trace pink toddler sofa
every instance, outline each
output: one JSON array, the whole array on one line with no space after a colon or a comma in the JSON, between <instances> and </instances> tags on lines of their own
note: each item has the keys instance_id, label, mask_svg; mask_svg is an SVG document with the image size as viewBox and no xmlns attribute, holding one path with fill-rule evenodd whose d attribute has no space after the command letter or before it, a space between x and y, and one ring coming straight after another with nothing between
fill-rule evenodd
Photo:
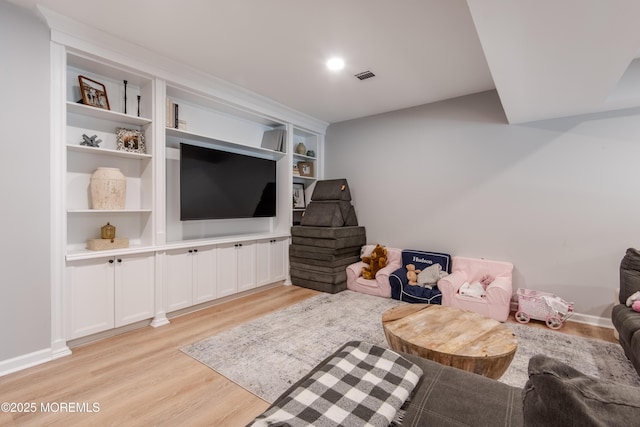
<instances>
[{"instance_id":1,"label":"pink toddler sofa","mask_svg":"<svg viewBox=\"0 0 640 427\"><path fill-rule=\"evenodd\" d=\"M391 295L391 287L389 281L389 275L401 266L401 249L387 247L387 255L388 261L387 265L376 273L375 279L367 280L361 276L362 267L368 265L361 261L350 265L346 267L347 279L347 288L351 290L371 295L389 298Z\"/></svg>"},{"instance_id":2,"label":"pink toddler sofa","mask_svg":"<svg viewBox=\"0 0 640 427\"><path fill-rule=\"evenodd\" d=\"M512 295L512 277L513 263L454 256L452 262L452 273L438 281L438 287L442 293L442 305L455 307L481 314L501 322L506 321L509 314ZM479 280L486 274L491 275L496 279L486 287L486 295L480 298L460 294L459 290L464 282L472 283Z\"/></svg>"}]
</instances>

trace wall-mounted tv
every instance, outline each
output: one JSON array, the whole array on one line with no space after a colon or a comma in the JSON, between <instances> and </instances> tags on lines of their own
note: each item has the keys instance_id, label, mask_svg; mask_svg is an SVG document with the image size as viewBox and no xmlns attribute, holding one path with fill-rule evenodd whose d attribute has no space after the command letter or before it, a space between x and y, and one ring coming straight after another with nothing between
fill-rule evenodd
<instances>
[{"instance_id":1,"label":"wall-mounted tv","mask_svg":"<svg viewBox=\"0 0 640 427\"><path fill-rule=\"evenodd\" d=\"M276 216L276 161L204 147L180 143L180 217L181 221L194 220L242 218L272 217Z\"/></svg>"}]
</instances>

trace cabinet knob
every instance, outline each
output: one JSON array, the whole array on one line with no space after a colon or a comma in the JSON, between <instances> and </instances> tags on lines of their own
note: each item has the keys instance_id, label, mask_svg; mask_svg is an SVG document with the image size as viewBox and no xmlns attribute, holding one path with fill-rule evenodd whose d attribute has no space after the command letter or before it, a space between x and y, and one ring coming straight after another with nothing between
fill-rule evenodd
<instances>
[{"instance_id":1,"label":"cabinet knob","mask_svg":"<svg viewBox=\"0 0 640 427\"><path fill-rule=\"evenodd\" d=\"M194 249L193 252L197 253L198 251L198 249Z\"/></svg>"},{"instance_id":2,"label":"cabinet knob","mask_svg":"<svg viewBox=\"0 0 640 427\"><path fill-rule=\"evenodd\" d=\"M120 263L122 262L122 259L118 259L117 262Z\"/></svg>"},{"instance_id":3,"label":"cabinet knob","mask_svg":"<svg viewBox=\"0 0 640 427\"><path fill-rule=\"evenodd\" d=\"M113 259L109 259L108 262L108 263L113 264L114 262L114 260Z\"/></svg>"},{"instance_id":4,"label":"cabinet knob","mask_svg":"<svg viewBox=\"0 0 640 427\"><path fill-rule=\"evenodd\" d=\"M188 253L192 253L194 251L192 250L188 250Z\"/></svg>"}]
</instances>

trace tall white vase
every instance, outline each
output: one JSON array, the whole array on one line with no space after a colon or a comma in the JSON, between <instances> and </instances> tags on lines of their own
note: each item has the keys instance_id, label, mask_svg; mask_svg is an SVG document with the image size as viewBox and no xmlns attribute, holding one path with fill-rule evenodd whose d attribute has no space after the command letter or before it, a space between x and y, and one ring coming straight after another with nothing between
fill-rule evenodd
<instances>
[{"instance_id":1,"label":"tall white vase","mask_svg":"<svg viewBox=\"0 0 640 427\"><path fill-rule=\"evenodd\" d=\"M92 208L98 210L116 210L125 208L126 192L126 178L118 168L100 167L93 172L90 180L90 184Z\"/></svg>"}]
</instances>

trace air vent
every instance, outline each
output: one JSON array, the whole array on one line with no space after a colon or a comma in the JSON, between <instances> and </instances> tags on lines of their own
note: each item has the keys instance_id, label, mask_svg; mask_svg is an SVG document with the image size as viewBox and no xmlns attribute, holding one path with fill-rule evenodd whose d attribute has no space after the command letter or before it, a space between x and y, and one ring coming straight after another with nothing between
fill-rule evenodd
<instances>
[{"instance_id":1,"label":"air vent","mask_svg":"<svg viewBox=\"0 0 640 427\"><path fill-rule=\"evenodd\" d=\"M361 72L355 75L358 79L363 80L371 78L375 76L376 75L372 72L368 70L367 71Z\"/></svg>"}]
</instances>

